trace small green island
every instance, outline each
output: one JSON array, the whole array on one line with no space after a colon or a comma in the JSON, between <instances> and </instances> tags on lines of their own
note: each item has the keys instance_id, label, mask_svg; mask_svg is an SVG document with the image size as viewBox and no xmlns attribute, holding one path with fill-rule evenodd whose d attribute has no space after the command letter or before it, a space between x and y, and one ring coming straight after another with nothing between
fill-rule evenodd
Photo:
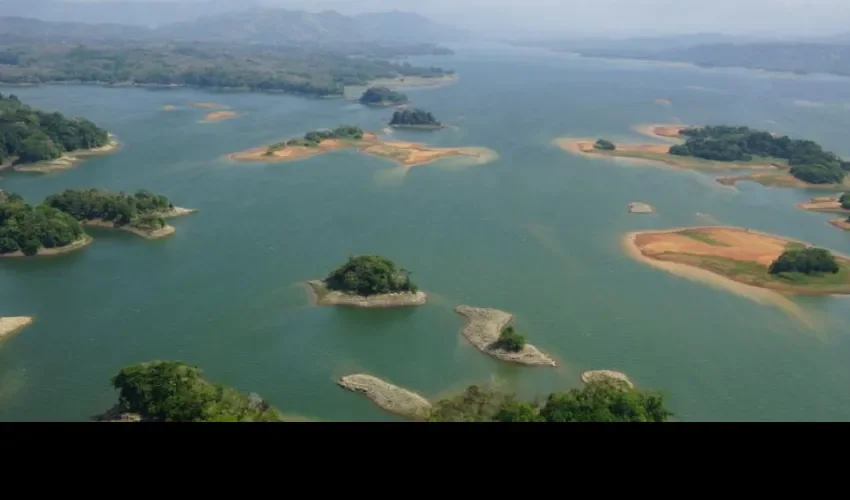
<instances>
[{"instance_id":1,"label":"small green island","mask_svg":"<svg viewBox=\"0 0 850 500\"><path fill-rule=\"evenodd\" d=\"M21 196L14 193L5 193L0 190L0 257L14 257L44 255L53 255L72 251L86 246L91 240L85 233L80 223L70 215L46 204L31 205L26 203Z\"/></svg>"},{"instance_id":2,"label":"small green island","mask_svg":"<svg viewBox=\"0 0 850 500\"><path fill-rule=\"evenodd\" d=\"M475 347L480 351L490 356L503 361L530 366L546 366L553 367L557 366L554 359L540 351L534 346L527 343L524 336L518 333L510 323L513 318L512 314L499 310L462 305L456 307L455 311L466 318L467 322L461 334Z\"/></svg>"},{"instance_id":3,"label":"small green island","mask_svg":"<svg viewBox=\"0 0 850 500\"><path fill-rule=\"evenodd\" d=\"M16 170L42 172L70 167L83 156L108 152L117 147L117 143L111 139L107 131L98 127L90 121L82 118L70 119L59 113L48 113L33 108L23 103L14 95L5 96L0 93L0 168L12 168Z\"/></svg>"},{"instance_id":4,"label":"small green island","mask_svg":"<svg viewBox=\"0 0 850 500\"><path fill-rule=\"evenodd\" d=\"M579 422L666 422L673 414L666 408L665 395L652 391L638 389L622 381L614 379L598 379L585 384L583 388L549 394L543 402L527 402L519 400L514 395L475 385L469 386L462 394L439 401L434 404L428 422L549 422L556 423Z\"/></svg>"},{"instance_id":5,"label":"small green island","mask_svg":"<svg viewBox=\"0 0 850 500\"><path fill-rule=\"evenodd\" d=\"M95 419L101 421L140 422L282 422L287 420L281 412L264 401L256 394L247 395L220 384L213 384L204 379L200 368L180 361L152 361L122 368L112 380L112 386L119 391L119 403Z\"/></svg>"},{"instance_id":6,"label":"small green island","mask_svg":"<svg viewBox=\"0 0 850 500\"><path fill-rule=\"evenodd\" d=\"M132 194L95 189L79 190L70 189L50 196L44 201L46 205L70 215L85 226L120 229L148 239L162 238L174 234L175 228L167 224L166 219L190 214L197 211L174 206L167 197L142 190Z\"/></svg>"},{"instance_id":7,"label":"small green island","mask_svg":"<svg viewBox=\"0 0 850 500\"><path fill-rule=\"evenodd\" d=\"M378 255L364 255L349 258L347 262L336 269L323 280L313 280L307 282L315 295L316 302L321 305L336 305L365 308L378 308L420 306L426 303L427 295L419 290L410 280L408 271L399 267L391 261Z\"/></svg>"},{"instance_id":8,"label":"small green island","mask_svg":"<svg viewBox=\"0 0 850 500\"><path fill-rule=\"evenodd\" d=\"M402 106L409 103L408 97L403 93L394 91L388 87L382 86L375 86L367 89L360 98L359 102L367 106L386 107Z\"/></svg>"},{"instance_id":9,"label":"small green island","mask_svg":"<svg viewBox=\"0 0 850 500\"><path fill-rule=\"evenodd\" d=\"M436 119L432 113L421 109L405 109L395 111L388 126L395 128L432 129L437 129L444 128L444 125Z\"/></svg>"}]
</instances>

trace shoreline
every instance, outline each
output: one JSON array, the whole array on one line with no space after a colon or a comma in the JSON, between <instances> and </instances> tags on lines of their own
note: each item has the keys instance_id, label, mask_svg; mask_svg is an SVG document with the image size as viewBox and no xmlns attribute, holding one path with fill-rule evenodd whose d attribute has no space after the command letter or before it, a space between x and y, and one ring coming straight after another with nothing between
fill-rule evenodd
<instances>
[{"instance_id":1,"label":"shoreline","mask_svg":"<svg viewBox=\"0 0 850 500\"><path fill-rule=\"evenodd\" d=\"M78 240L68 245L61 247L47 248L41 247L37 254L32 256L25 256L20 250L15 252L0 254L0 258L16 258L39 257L47 257L60 255L76 251L84 248L91 244L95 239L85 233L84 236Z\"/></svg>"},{"instance_id":2,"label":"shoreline","mask_svg":"<svg viewBox=\"0 0 850 500\"><path fill-rule=\"evenodd\" d=\"M376 377L364 374L352 374L340 378L337 382L339 386L348 391L366 396L377 406L385 411L411 420L424 421L429 417L432 406L428 400L416 393L389 383Z\"/></svg>"},{"instance_id":3,"label":"shoreline","mask_svg":"<svg viewBox=\"0 0 850 500\"><path fill-rule=\"evenodd\" d=\"M492 347L498 339L502 331L513 319L513 315L504 311L461 305L456 307L455 311L466 319L462 332L463 336L475 347L480 351L497 359L508 362L530 366L544 366L557 367L556 361L527 342L520 352L512 352Z\"/></svg>"},{"instance_id":4,"label":"shoreline","mask_svg":"<svg viewBox=\"0 0 850 500\"><path fill-rule=\"evenodd\" d=\"M236 111L215 111L207 114L201 121L201 123L214 123L238 117L242 115L242 114Z\"/></svg>"},{"instance_id":5,"label":"shoreline","mask_svg":"<svg viewBox=\"0 0 850 500\"><path fill-rule=\"evenodd\" d=\"M23 329L32 324L34 320L34 317L0 317L0 341Z\"/></svg>"},{"instance_id":6,"label":"shoreline","mask_svg":"<svg viewBox=\"0 0 850 500\"><path fill-rule=\"evenodd\" d=\"M581 379L584 384L588 384L596 382L607 381L621 382L627 385L630 389L635 387L635 386L628 376L621 372L609 370L589 370L591 371L586 371L581 374Z\"/></svg>"},{"instance_id":7,"label":"shoreline","mask_svg":"<svg viewBox=\"0 0 850 500\"><path fill-rule=\"evenodd\" d=\"M811 212L845 214L850 214L850 210L842 208L838 197L828 197L830 196L820 197L812 197L808 202L802 202L795 204L797 208Z\"/></svg>"},{"instance_id":8,"label":"shoreline","mask_svg":"<svg viewBox=\"0 0 850 500\"><path fill-rule=\"evenodd\" d=\"M683 142L683 138L679 134L681 130L689 128L687 125L666 123L650 123L646 124L639 124L634 126L632 129L640 134L648 137L675 143Z\"/></svg>"},{"instance_id":9,"label":"shoreline","mask_svg":"<svg viewBox=\"0 0 850 500\"><path fill-rule=\"evenodd\" d=\"M838 228L846 231L850 231L850 221L845 218L839 218L837 219L832 219L827 222L832 225Z\"/></svg>"},{"instance_id":10,"label":"shoreline","mask_svg":"<svg viewBox=\"0 0 850 500\"><path fill-rule=\"evenodd\" d=\"M316 305L329 306L342 306L360 308L388 308L421 306L427 304L427 294L421 291L414 293L396 293L365 296L353 295L338 291L330 291L322 280L309 280L305 282L312 291Z\"/></svg>"},{"instance_id":11,"label":"shoreline","mask_svg":"<svg viewBox=\"0 0 850 500\"><path fill-rule=\"evenodd\" d=\"M41 162L13 165L12 169L17 172L30 173L49 173L66 170L74 167L88 158L94 156L106 155L117 151L122 145L113 134L109 134L110 139L106 145L96 148L85 150L80 150L64 153L58 158Z\"/></svg>"},{"instance_id":12,"label":"shoreline","mask_svg":"<svg viewBox=\"0 0 850 500\"><path fill-rule=\"evenodd\" d=\"M147 231L127 225L121 226L117 226L112 222L99 219L94 219L90 220L80 221L83 226L124 231L149 240L165 238L174 234L176 230L173 226L167 225L165 227L151 231Z\"/></svg>"},{"instance_id":13,"label":"shoreline","mask_svg":"<svg viewBox=\"0 0 850 500\"><path fill-rule=\"evenodd\" d=\"M754 182L768 188L787 188L839 192L850 188L850 178L845 177L845 180L840 184L812 184L793 177L786 169L777 169L779 172L753 172L745 175L719 177L714 180L724 186L734 187L736 183L745 181Z\"/></svg>"}]
</instances>

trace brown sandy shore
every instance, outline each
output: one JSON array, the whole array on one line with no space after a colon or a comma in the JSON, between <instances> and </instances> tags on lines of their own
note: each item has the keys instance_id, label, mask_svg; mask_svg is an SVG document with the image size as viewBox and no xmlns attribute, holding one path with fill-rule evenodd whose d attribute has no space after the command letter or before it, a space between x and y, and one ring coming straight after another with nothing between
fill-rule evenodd
<instances>
[{"instance_id":1,"label":"brown sandy shore","mask_svg":"<svg viewBox=\"0 0 850 500\"><path fill-rule=\"evenodd\" d=\"M720 177L715 180L720 184L727 186L734 186L737 182L748 181L755 182L766 187L794 188L827 191L841 191L850 188L850 178L846 177L842 184L811 184L796 178L782 168L778 172L757 172L743 175L727 177ZM752 167L740 169L747 170L752 169Z\"/></svg>"},{"instance_id":2,"label":"brown sandy shore","mask_svg":"<svg viewBox=\"0 0 850 500\"><path fill-rule=\"evenodd\" d=\"M506 312L494 309L479 308L461 305L454 309L468 320L462 332L470 343L482 352L500 360L520 364L532 366L547 366L556 367L556 361L541 352L531 344L526 344L522 351L512 352L493 347L503 329L511 322L513 315Z\"/></svg>"},{"instance_id":3,"label":"brown sandy shore","mask_svg":"<svg viewBox=\"0 0 850 500\"><path fill-rule=\"evenodd\" d=\"M91 220L81 221L84 226L108 229L116 229L130 233L148 239L161 239L173 235L177 229L170 225L167 225L157 230L148 231L126 225L122 226L116 226L113 222L96 219ZM179 217L196 213L199 211L195 209L189 209L181 207L173 207L173 209L167 212L163 212L158 215L166 219Z\"/></svg>"},{"instance_id":4,"label":"brown sandy shore","mask_svg":"<svg viewBox=\"0 0 850 500\"><path fill-rule=\"evenodd\" d=\"M94 241L90 236L84 235L82 238L66 246L54 248L40 248L36 256L54 256L72 252L86 247ZM20 251L10 253L0 254L0 258L23 258L28 257Z\"/></svg>"},{"instance_id":5,"label":"brown sandy shore","mask_svg":"<svg viewBox=\"0 0 850 500\"><path fill-rule=\"evenodd\" d=\"M643 124L637 125L632 129L641 134L653 138L673 142L681 142L682 138L680 135L681 130L688 128L688 126L679 124L654 123L650 124Z\"/></svg>"},{"instance_id":6,"label":"brown sandy shore","mask_svg":"<svg viewBox=\"0 0 850 500\"><path fill-rule=\"evenodd\" d=\"M362 296L329 290L322 280L311 280L306 282L312 294L311 301L319 305L333 305L363 308L387 308L420 306L426 304L427 296L424 292L383 294L370 296Z\"/></svg>"},{"instance_id":7,"label":"brown sandy shore","mask_svg":"<svg viewBox=\"0 0 850 500\"><path fill-rule=\"evenodd\" d=\"M843 209L838 197L826 196L816 197L811 198L810 202L805 202L796 204L797 207L804 210L816 212L831 213L846 213L850 214L850 210Z\"/></svg>"},{"instance_id":8,"label":"brown sandy shore","mask_svg":"<svg viewBox=\"0 0 850 500\"><path fill-rule=\"evenodd\" d=\"M625 383L628 387L633 388L634 386L633 382L624 373L608 370L593 370L582 373L581 378L582 382L586 384L601 381L608 381L608 380Z\"/></svg>"},{"instance_id":9,"label":"brown sandy shore","mask_svg":"<svg viewBox=\"0 0 850 500\"><path fill-rule=\"evenodd\" d=\"M200 109L204 109L215 110L224 108L224 106L218 103L212 102L192 102L187 105L193 108Z\"/></svg>"},{"instance_id":10,"label":"brown sandy shore","mask_svg":"<svg viewBox=\"0 0 850 500\"><path fill-rule=\"evenodd\" d=\"M240 113L233 111L217 111L209 113L204 117L203 122L208 123L216 122L225 120L240 116Z\"/></svg>"},{"instance_id":11,"label":"brown sandy shore","mask_svg":"<svg viewBox=\"0 0 850 500\"><path fill-rule=\"evenodd\" d=\"M337 383L343 388L349 391L365 395L379 407L388 412L413 420L423 421L427 419L430 414L432 406L430 402L422 396L369 375L361 374L343 376Z\"/></svg>"},{"instance_id":12,"label":"brown sandy shore","mask_svg":"<svg viewBox=\"0 0 850 500\"><path fill-rule=\"evenodd\" d=\"M30 325L33 321L33 317L0 317L0 339L2 339L13 334Z\"/></svg>"},{"instance_id":13,"label":"brown sandy shore","mask_svg":"<svg viewBox=\"0 0 850 500\"><path fill-rule=\"evenodd\" d=\"M483 164L491 162L499 157L496 153L486 148L471 147L440 148L427 146L423 143L383 140L373 133L365 133L362 140L347 140L331 139L323 141L315 147L288 146L268 154L268 147L262 147L228 155L229 160L241 162L279 163L293 161L348 148L357 148L360 152L377 156L391 160L406 168L428 164L444 159L455 157L470 161L474 164Z\"/></svg>"},{"instance_id":14,"label":"brown sandy shore","mask_svg":"<svg viewBox=\"0 0 850 500\"><path fill-rule=\"evenodd\" d=\"M116 151L120 148L121 144L114 135L110 134L110 139L108 143L102 147L85 150L81 150L65 153L58 159L29 164L14 165L12 168L16 171L20 172L39 173L48 173L66 170L72 168L87 158L94 156L98 156L108 154Z\"/></svg>"},{"instance_id":15,"label":"brown sandy shore","mask_svg":"<svg viewBox=\"0 0 850 500\"><path fill-rule=\"evenodd\" d=\"M837 219L830 219L829 223L834 226L847 231L850 231L850 223L847 219L843 218L839 218Z\"/></svg>"}]
</instances>

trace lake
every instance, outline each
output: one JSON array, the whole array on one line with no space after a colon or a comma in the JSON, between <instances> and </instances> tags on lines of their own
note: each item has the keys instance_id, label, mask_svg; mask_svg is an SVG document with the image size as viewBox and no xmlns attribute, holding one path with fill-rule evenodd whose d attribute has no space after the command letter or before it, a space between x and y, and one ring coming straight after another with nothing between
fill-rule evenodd
<instances>
[{"instance_id":1,"label":"lake","mask_svg":"<svg viewBox=\"0 0 850 500\"><path fill-rule=\"evenodd\" d=\"M604 137L614 141L645 140L631 128L640 123L741 124L812 139L843 156L850 157L850 85L839 77L778 75L737 69L703 69L682 65L585 59L541 50L479 45L456 47L456 56L415 58L417 63L452 67L461 73L458 83L438 88L405 90L415 104L455 127L434 132L395 131L392 137L443 146L483 146L498 152L499 159L487 165L462 166L449 161L403 171L386 160L348 150L285 164L235 164L223 156L322 127L352 124L374 131L384 127L392 111L366 108L354 102L275 95L63 86L5 89L35 107L86 117L117 135L124 145L118 153L89 160L68 171L46 175L3 174L0 189L18 192L34 203L64 188L150 189L200 213L173 221L177 235L151 242L123 233L90 230L96 241L83 251L51 258L0 261L0 316L35 316L35 324L0 343L0 421L83 421L112 406L118 398L109 381L122 366L155 359L183 360L200 366L209 380L258 394L287 414L322 420L369 421L396 420L363 397L338 388L334 380L349 373L369 373L433 399L450 395L473 383L492 384L530 399L579 386L584 370L609 369L626 372L639 386L663 391L678 420L850 420L850 299L839 297L799 297L792 299L818 321L800 322L780 309L654 269L628 257L620 244L624 232L716 222L753 228L850 253L850 235L826 224L830 215L803 212L793 206L814 193L742 184L735 190L716 184L711 175L573 156L551 145L555 137ZM412 279L431 296L426 307L400 310L353 310L310 306L302 281L322 277L352 254L381 253L413 272ZM556 369L507 365L478 352L460 334L464 320L452 310L460 303L514 312L516 327L536 346L559 360ZM192 101L215 101L244 114L221 122L201 123L205 111L186 107ZM657 214L628 215L629 201L650 202Z\"/></svg>"}]
</instances>

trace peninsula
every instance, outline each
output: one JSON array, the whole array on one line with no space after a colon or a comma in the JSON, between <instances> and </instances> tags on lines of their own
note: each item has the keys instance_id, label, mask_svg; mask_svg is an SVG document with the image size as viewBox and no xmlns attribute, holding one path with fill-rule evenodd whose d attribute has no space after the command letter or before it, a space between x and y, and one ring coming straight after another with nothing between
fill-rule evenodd
<instances>
[{"instance_id":1,"label":"peninsula","mask_svg":"<svg viewBox=\"0 0 850 500\"><path fill-rule=\"evenodd\" d=\"M81 118L69 119L59 113L49 113L37 110L23 103L14 95L5 96L0 93L0 168L12 168L17 171L30 172L48 172L70 168L86 157L114 151L119 145L115 138L89 121Z\"/></svg>"},{"instance_id":2,"label":"peninsula","mask_svg":"<svg viewBox=\"0 0 850 500\"><path fill-rule=\"evenodd\" d=\"M395 128L406 128L432 130L444 128L444 125L436 119L432 113L416 108L418 109L407 109L395 111L388 126Z\"/></svg>"},{"instance_id":3,"label":"peninsula","mask_svg":"<svg viewBox=\"0 0 850 500\"><path fill-rule=\"evenodd\" d=\"M383 308L421 306L427 302L427 295L419 290L410 280L408 271L398 267L391 261L378 255L365 255L349 258L347 262L336 269L324 280L307 281L315 296L316 303L320 305L336 305L363 308Z\"/></svg>"},{"instance_id":4,"label":"peninsula","mask_svg":"<svg viewBox=\"0 0 850 500\"><path fill-rule=\"evenodd\" d=\"M117 193L98 189L76 190L70 189L50 196L44 201L45 205L69 215L85 226L119 229L149 239L164 238L175 233L175 228L166 223L166 219L192 214L198 211L174 206L165 196L157 195L143 189L133 194Z\"/></svg>"},{"instance_id":5,"label":"peninsula","mask_svg":"<svg viewBox=\"0 0 850 500\"><path fill-rule=\"evenodd\" d=\"M0 340L5 338L30 325L33 321L33 317L0 317Z\"/></svg>"},{"instance_id":6,"label":"peninsula","mask_svg":"<svg viewBox=\"0 0 850 500\"><path fill-rule=\"evenodd\" d=\"M629 253L640 261L686 277L706 280L710 276L723 279L726 286L745 295L753 288L800 294L850 294L850 260L842 256L835 256L827 250L812 247L801 242L742 228L717 226L698 226L670 230L637 232L626 235L624 242Z\"/></svg>"},{"instance_id":7,"label":"peninsula","mask_svg":"<svg viewBox=\"0 0 850 500\"><path fill-rule=\"evenodd\" d=\"M70 252L84 247L92 241L85 233L79 222L71 216L46 204L32 206L26 203L18 194L0 192L0 257L27 257L39 255L54 255Z\"/></svg>"},{"instance_id":8,"label":"peninsula","mask_svg":"<svg viewBox=\"0 0 850 500\"><path fill-rule=\"evenodd\" d=\"M409 103L408 97L403 93L391 90L388 86L374 86L368 88L360 97L359 102L364 105L379 107L389 107L402 106Z\"/></svg>"},{"instance_id":9,"label":"peninsula","mask_svg":"<svg viewBox=\"0 0 850 500\"><path fill-rule=\"evenodd\" d=\"M112 380L113 387L119 391L119 403L97 419L104 421L136 422L141 421L166 422L282 422L286 420L281 412L264 401L256 394L247 395L225 386L211 383L202 378L202 371L196 366L178 361L152 361L122 368Z\"/></svg>"},{"instance_id":10,"label":"peninsula","mask_svg":"<svg viewBox=\"0 0 850 500\"><path fill-rule=\"evenodd\" d=\"M449 158L455 158L467 160L477 165L488 163L498 158L496 153L486 148L470 147L437 148L418 143L384 140L373 133L364 131L356 126L341 126L331 130L319 130L311 132L301 138L285 140L263 148L255 148L227 156L230 160L238 162L254 162L279 163L299 160L343 149L356 148L363 153L378 156L395 162L405 169L430 163Z\"/></svg>"},{"instance_id":11,"label":"peninsula","mask_svg":"<svg viewBox=\"0 0 850 500\"><path fill-rule=\"evenodd\" d=\"M424 421L429 417L431 410L431 404L428 400L417 394L397 386L393 385L373 376L361 374L355 374L342 377L337 383L343 388L352 392L363 394L371 400L379 407L388 412L413 420Z\"/></svg>"},{"instance_id":12,"label":"peninsula","mask_svg":"<svg viewBox=\"0 0 850 500\"><path fill-rule=\"evenodd\" d=\"M725 171L747 170L752 172L740 176L719 178L718 183L730 185L742 180L748 180L775 187L800 187L820 189L839 189L847 185L845 172L850 170L850 164L833 153L826 151L814 141L794 139L744 127L724 126L685 127L681 128L666 125L640 126L638 132L655 137L668 138L675 132L685 142L671 146L660 144L615 144L606 140L560 138L555 140L555 144L570 152L598 158L617 158L653 164L664 164L680 168Z\"/></svg>"},{"instance_id":13,"label":"peninsula","mask_svg":"<svg viewBox=\"0 0 850 500\"><path fill-rule=\"evenodd\" d=\"M514 328L509 325L513 317L510 313L494 309L479 308L461 305L454 310L468 320L462 332L465 338L474 346L482 352L500 360L530 366L547 366L556 367L556 361L541 352L531 344L527 344L524 337L516 332Z\"/></svg>"}]
</instances>

